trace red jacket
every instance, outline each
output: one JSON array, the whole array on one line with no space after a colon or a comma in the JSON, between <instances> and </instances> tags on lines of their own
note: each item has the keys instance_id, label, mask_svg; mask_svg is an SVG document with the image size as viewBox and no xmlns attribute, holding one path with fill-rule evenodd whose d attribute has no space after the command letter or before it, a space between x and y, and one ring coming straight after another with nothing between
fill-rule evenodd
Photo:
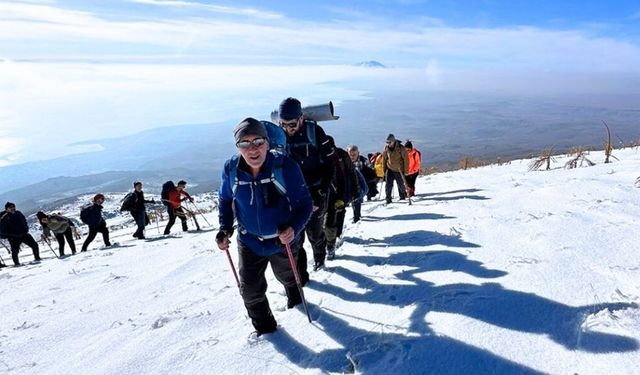
<instances>
[{"instance_id":1,"label":"red jacket","mask_svg":"<svg viewBox=\"0 0 640 375\"><path fill-rule=\"evenodd\" d=\"M191 197L186 191L180 191L176 190L171 190L168 194L168 200L171 207L175 209L181 207L181 202L188 199L189 199L190 201Z\"/></svg>"}]
</instances>

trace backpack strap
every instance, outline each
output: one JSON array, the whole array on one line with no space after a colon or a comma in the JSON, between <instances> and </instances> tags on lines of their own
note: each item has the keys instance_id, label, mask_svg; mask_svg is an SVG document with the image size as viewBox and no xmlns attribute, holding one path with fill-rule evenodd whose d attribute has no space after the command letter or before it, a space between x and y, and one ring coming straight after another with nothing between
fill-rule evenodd
<instances>
[{"instance_id":1,"label":"backpack strap","mask_svg":"<svg viewBox=\"0 0 640 375\"><path fill-rule=\"evenodd\" d=\"M272 182L281 195L286 196L287 191L283 172L284 156L276 150L269 151L273 154L274 158L271 174L269 178L259 180L257 183L263 184ZM233 158L231 164L231 169L229 173L229 179L232 190L232 196L234 201L237 193L238 186L243 185L250 185L253 183L249 181L241 181L238 177L238 169L240 161L240 157L236 155Z\"/></svg>"},{"instance_id":2,"label":"backpack strap","mask_svg":"<svg viewBox=\"0 0 640 375\"><path fill-rule=\"evenodd\" d=\"M316 137L316 122L310 122L306 124L307 132L307 137L309 141L314 147L318 147Z\"/></svg>"}]
</instances>

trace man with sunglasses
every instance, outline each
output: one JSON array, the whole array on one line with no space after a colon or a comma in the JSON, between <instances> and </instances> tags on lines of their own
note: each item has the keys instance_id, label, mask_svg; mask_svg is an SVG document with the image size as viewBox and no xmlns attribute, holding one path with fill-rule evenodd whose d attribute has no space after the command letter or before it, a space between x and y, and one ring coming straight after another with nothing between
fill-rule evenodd
<instances>
[{"instance_id":1,"label":"man with sunglasses","mask_svg":"<svg viewBox=\"0 0 640 375\"><path fill-rule=\"evenodd\" d=\"M293 243L301 234L312 212L312 201L298 165L290 158L280 153L270 152L266 128L262 123L252 118L247 118L237 125L233 132L239 153L225 163L219 190L219 214L220 230L216 237L217 246L224 251L229 250L229 239L233 232L234 218L238 225L238 242L240 289L245 306L258 335L273 332L278 328L266 298L267 283L265 277L266 266L270 264L276 279L284 285L288 300L287 307L291 308L301 303L301 297L296 284L296 280L283 244ZM292 254L296 255L296 249L292 247ZM283 193L280 189L287 189Z\"/></svg>"},{"instance_id":2,"label":"man with sunglasses","mask_svg":"<svg viewBox=\"0 0 640 375\"><path fill-rule=\"evenodd\" d=\"M300 101L290 96L282 101L279 108L280 125L284 128L287 138L288 153L300 166L313 201L313 213L306 227L305 231L313 248L314 270L318 270L324 266L326 255L326 238L324 230L324 225L327 209L330 184L335 173L334 150L329 139L322 128L315 121L304 118ZM308 282L309 276L307 269L307 256L303 246L305 238L303 234L297 244L298 254L298 266L304 283Z\"/></svg>"}]
</instances>

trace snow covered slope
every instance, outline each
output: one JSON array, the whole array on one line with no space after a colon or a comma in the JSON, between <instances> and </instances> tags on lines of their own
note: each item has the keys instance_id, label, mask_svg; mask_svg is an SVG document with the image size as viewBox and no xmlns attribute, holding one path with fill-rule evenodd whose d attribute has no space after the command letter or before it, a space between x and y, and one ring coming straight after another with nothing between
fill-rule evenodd
<instances>
[{"instance_id":1,"label":"snow covered slope","mask_svg":"<svg viewBox=\"0 0 640 375\"><path fill-rule=\"evenodd\" d=\"M301 306L287 311L283 288L269 275L268 297L280 328L276 333L255 338L224 253L214 249L214 228L182 234L176 224L173 237L138 242L130 237L133 227L112 233L121 246L104 250L99 237L89 251L59 261L46 249L43 263L0 269L0 372L23 374L253 374L360 373L369 374L488 373L636 374L640 363L640 265L638 237L640 218L640 190L633 185L640 172L640 150L616 151L619 162L580 169L527 172L528 160L419 178L413 204L365 202L362 222L347 225L336 259L327 263L327 269L315 272L305 291L314 323L308 323ZM590 159L602 163L602 153L592 153ZM150 226L147 235L157 236L156 227ZM206 215L215 224L215 212ZM30 249L21 252L28 261Z\"/></svg>"}]
</instances>

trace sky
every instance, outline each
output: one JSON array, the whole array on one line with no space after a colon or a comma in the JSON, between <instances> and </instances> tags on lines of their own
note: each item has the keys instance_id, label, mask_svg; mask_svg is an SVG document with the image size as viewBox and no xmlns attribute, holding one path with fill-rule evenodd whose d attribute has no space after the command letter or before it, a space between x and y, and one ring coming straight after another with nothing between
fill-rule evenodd
<instances>
[{"instance_id":1,"label":"sky","mask_svg":"<svg viewBox=\"0 0 640 375\"><path fill-rule=\"evenodd\" d=\"M521 1L255 1L251 2L159 0L91 1L24 0L0 2L0 167L95 149L72 145L78 142L125 134L160 126L233 120L268 112L284 97L294 95L306 102L329 98L338 103L363 98L375 88L392 86L398 89L480 90L507 89L523 92L532 85L554 89L581 91L609 90L618 93L633 91L632 82L640 76L640 4L630 1L535 2ZM353 68L354 63L376 60L388 67L385 71ZM52 142L57 146L42 152L46 142Z\"/></svg>"}]
</instances>

